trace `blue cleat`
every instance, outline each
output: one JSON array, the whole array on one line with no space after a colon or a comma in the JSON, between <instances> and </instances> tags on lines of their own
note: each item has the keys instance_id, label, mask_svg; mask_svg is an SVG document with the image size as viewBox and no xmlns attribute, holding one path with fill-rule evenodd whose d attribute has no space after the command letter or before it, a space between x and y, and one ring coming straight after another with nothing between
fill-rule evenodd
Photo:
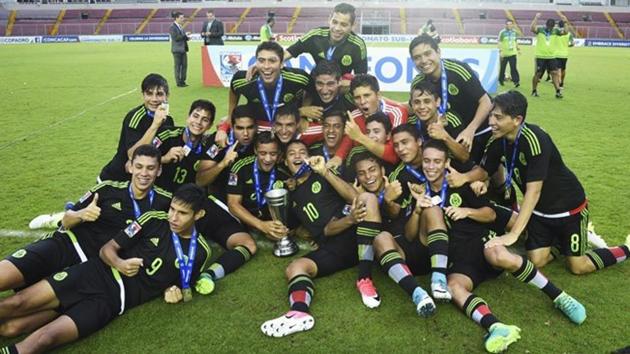
<instances>
[{"instance_id":1,"label":"blue cleat","mask_svg":"<svg viewBox=\"0 0 630 354\"><path fill-rule=\"evenodd\" d=\"M583 305L575 299L563 291L553 302L555 307L560 309L571 321L578 325L584 322L586 318L586 311Z\"/></svg>"},{"instance_id":2,"label":"blue cleat","mask_svg":"<svg viewBox=\"0 0 630 354\"><path fill-rule=\"evenodd\" d=\"M416 311L418 315L422 317L427 318L431 316L435 313L436 309L435 303L431 297L422 289L418 287L415 290L412 296L413 301L416 305Z\"/></svg>"}]
</instances>

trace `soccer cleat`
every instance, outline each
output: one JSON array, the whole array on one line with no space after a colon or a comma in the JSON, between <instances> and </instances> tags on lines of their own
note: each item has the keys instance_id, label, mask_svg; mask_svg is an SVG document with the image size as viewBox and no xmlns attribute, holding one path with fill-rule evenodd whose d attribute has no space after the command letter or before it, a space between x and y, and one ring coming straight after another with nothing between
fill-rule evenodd
<instances>
[{"instance_id":1,"label":"soccer cleat","mask_svg":"<svg viewBox=\"0 0 630 354\"><path fill-rule=\"evenodd\" d=\"M443 279L439 279L435 280L432 280L431 285L431 289L433 298L439 301L443 301L447 302L451 301L452 297L445 280Z\"/></svg>"},{"instance_id":2,"label":"soccer cleat","mask_svg":"<svg viewBox=\"0 0 630 354\"><path fill-rule=\"evenodd\" d=\"M54 229L59 227L59 222L63 219L64 211L59 213L47 214L39 215L29 222L29 229L39 229L43 228Z\"/></svg>"},{"instance_id":3,"label":"soccer cleat","mask_svg":"<svg viewBox=\"0 0 630 354\"><path fill-rule=\"evenodd\" d=\"M537 91L532 91L531 96L534 97L539 97L539 95Z\"/></svg>"},{"instance_id":4,"label":"soccer cleat","mask_svg":"<svg viewBox=\"0 0 630 354\"><path fill-rule=\"evenodd\" d=\"M364 278L357 281L356 285L357 289L361 295L363 304L369 308L377 308L380 304L380 298L375 287L374 286L372 280L369 278Z\"/></svg>"},{"instance_id":5,"label":"soccer cleat","mask_svg":"<svg viewBox=\"0 0 630 354\"><path fill-rule=\"evenodd\" d=\"M588 243L590 244L593 249L604 248L608 248L608 246L605 240L599 235L595 232L593 223L589 221L587 228Z\"/></svg>"},{"instance_id":6,"label":"soccer cleat","mask_svg":"<svg viewBox=\"0 0 630 354\"><path fill-rule=\"evenodd\" d=\"M215 285L214 281L211 276L207 273L202 273L195 284L195 289L199 294L203 295L207 295L211 294L214 290L215 289Z\"/></svg>"},{"instance_id":7,"label":"soccer cleat","mask_svg":"<svg viewBox=\"0 0 630 354\"><path fill-rule=\"evenodd\" d=\"M500 353L506 350L510 344L515 343L520 337L521 328L511 325L507 325L499 322L494 324L490 327L489 332L485 338L485 348L488 352L493 353Z\"/></svg>"},{"instance_id":8,"label":"soccer cleat","mask_svg":"<svg viewBox=\"0 0 630 354\"><path fill-rule=\"evenodd\" d=\"M272 337L283 337L298 332L310 330L314 325L314 318L309 313L298 311L288 311L286 314L274 319L264 322L261 326L261 331L266 335Z\"/></svg>"},{"instance_id":9,"label":"soccer cleat","mask_svg":"<svg viewBox=\"0 0 630 354\"><path fill-rule=\"evenodd\" d=\"M513 87L517 88L520 87L520 83L516 82L518 83L513 84L516 85Z\"/></svg>"},{"instance_id":10,"label":"soccer cleat","mask_svg":"<svg viewBox=\"0 0 630 354\"><path fill-rule=\"evenodd\" d=\"M419 316L427 318L431 316L435 313L436 309L435 303L431 297L427 293L423 291L418 291L422 289L417 288L413 295L413 300L416 305L416 311Z\"/></svg>"},{"instance_id":11,"label":"soccer cleat","mask_svg":"<svg viewBox=\"0 0 630 354\"><path fill-rule=\"evenodd\" d=\"M571 321L579 325L585 321L586 317L586 311L583 305L565 292L563 292L553 301L555 307L560 309Z\"/></svg>"},{"instance_id":12,"label":"soccer cleat","mask_svg":"<svg viewBox=\"0 0 630 354\"><path fill-rule=\"evenodd\" d=\"M559 90L558 90L555 95L555 97L559 99L563 98L563 95L561 91Z\"/></svg>"}]
</instances>

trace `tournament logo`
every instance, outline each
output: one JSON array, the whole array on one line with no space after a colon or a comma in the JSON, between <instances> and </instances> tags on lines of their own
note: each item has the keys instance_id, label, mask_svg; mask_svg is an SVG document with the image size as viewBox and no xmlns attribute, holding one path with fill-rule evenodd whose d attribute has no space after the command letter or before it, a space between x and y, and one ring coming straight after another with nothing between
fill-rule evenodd
<instances>
[{"instance_id":1,"label":"tournament logo","mask_svg":"<svg viewBox=\"0 0 630 354\"><path fill-rule=\"evenodd\" d=\"M461 196L457 193L453 193L452 195L451 193L449 200L449 204L454 207L458 207L461 206L462 202L462 200Z\"/></svg>"},{"instance_id":2,"label":"tournament logo","mask_svg":"<svg viewBox=\"0 0 630 354\"><path fill-rule=\"evenodd\" d=\"M346 204L343 209L342 212L344 216L350 215L351 211L351 205L347 204Z\"/></svg>"},{"instance_id":3,"label":"tournament logo","mask_svg":"<svg viewBox=\"0 0 630 354\"><path fill-rule=\"evenodd\" d=\"M20 249L16 251L11 255L14 258L19 259L25 256L27 252L27 251L23 249Z\"/></svg>"},{"instance_id":4,"label":"tournament logo","mask_svg":"<svg viewBox=\"0 0 630 354\"><path fill-rule=\"evenodd\" d=\"M350 66L352 63L352 58L351 56L346 54L346 55L343 56L341 60L342 65L346 66Z\"/></svg>"},{"instance_id":5,"label":"tournament logo","mask_svg":"<svg viewBox=\"0 0 630 354\"><path fill-rule=\"evenodd\" d=\"M152 146L153 145L157 148L158 148L162 145L162 141L158 138L160 137L155 137L152 142Z\"/></svg>"},{"instance_id":6,"label":"tournament logo","mask_svg":"<svg viewBox=\"0 0 630 354\"><path fill-rule=\"evenodd\" d=\"M212 145L206 152L207 155L211 158L215 158L217 155L219 151L219 147L216 145Z\"/></svg>"},{"instance_id":7,"label":"tournament logo","mask_svg":"<svg viewBox=\"0 0 630 354\"><path fill-rule=\"evenodd\" d=\"M520 152L519 155L519 160L523 166L526 166L527 165L527 161L524 153L522 152Z\"/></svg>"},{"instance_id":8,"label":"tournament logo","mask_svg":"<svg viewBox=\"0 0 630 354\"><path fill-rule=\"evenodd\" d=\"M294 98L295 97L292 93L288 93L283 96L283 99L286 104L287 103L291 102Z\"/></svg>"},{"instance_id":9,"label":"tournament logo","mask_svg":"<svg viewBox=\"0 0 630 354\"><path fill-rule=\"evenodd\" d=\"M240 65L242 61L242 54L239 52L229 52L227 53L220 53L220 73L222 81L230 82L233 76L239 69Z\"/></svg>"},{"instance_id":10,"label":"tournament logo","mask_svg":"<svg viewBox=\"0 0 630 354\"><path fill-rule=\"evenodd\" d=\"M82 203L88 199L92 194L92 192L91 191L87 191L79 200L79 203Z\"/></svg>"},{"instance_id":11,"label":"tournament logo","mask_svg":"<svg viewBox=\"0 0 630 354\"><path fill-rule=\"evenodd\" d=\"M68 273L66 272L58 272L60 273L56 273L53 277L54 280L59 282L64 280L68 275Z\"/></svg>"},{"instance_id":12,"label":"tournament logo","mask_svg":"<svg viewBox=\"0 0 630 354\"><path fill-rule=\"evenodd\" d=\"M228 185L232 186L236 186L238 182L238 177L236 173L230 173L228 181Z\"/></svg>"},{"instance_id":13,"label":"tournament logo","mask_svg":"<svg viewBox=\"0 0 630 354\"><path fill-rule=\"evenodd\" d=\"M319 181L316 181L316 182L312 184L311 189L312 193L314 194L318 194L321 190L322 187Z\"/></svg>"},{"instance_id":14,"label":"tournament logo","mask_svg":"<svg viewBox=\"0 0 630 354\"><path fill-rule=\"evenodd\" d=\"M448 90L449 94L453 95L457 95L459 92L459 90L454 84L450 83L448 85Z\"/></svg>"},{"instance_id":15,"label":"tournament logo","mask_svg":"<svg viewBox=\"0 0 630 354\"><path fill-rule=\"evenodd\" d=\"M140 224L136 221L134 221L124 230L125 234L127 234L128 237L131 238L137 234L141 229L141 228Z\"/></svg>"}]
</instances>

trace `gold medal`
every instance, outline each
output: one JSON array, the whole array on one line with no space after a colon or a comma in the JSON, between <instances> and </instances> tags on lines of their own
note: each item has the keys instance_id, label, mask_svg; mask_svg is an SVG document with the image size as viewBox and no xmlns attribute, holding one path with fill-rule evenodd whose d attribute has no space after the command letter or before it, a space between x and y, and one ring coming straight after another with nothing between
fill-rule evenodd
<instances>
[{"instance_id":1,"label":"gold medal","mask_svg":"<svg viewBox=\"0 0 630 354\"><path fill-rule=\"evenodd\" d=\"M192 291L190 288L186 288L182 290L183 296L183 300L184 302L188 302L192 300Z\"/></svg>"}]
</instances>

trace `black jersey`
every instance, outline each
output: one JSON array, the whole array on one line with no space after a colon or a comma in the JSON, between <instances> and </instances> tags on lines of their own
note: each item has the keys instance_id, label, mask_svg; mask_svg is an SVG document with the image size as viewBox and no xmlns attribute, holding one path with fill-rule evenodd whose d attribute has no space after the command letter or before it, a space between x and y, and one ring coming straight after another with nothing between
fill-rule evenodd
<instances>
[{"instance_id":1,"label":"black jersey","mask_svg":"<svg viewBox=\"0 0 630 354\"><path fill-rule=\"evenodd\" d=\"M254 163L257 163L256 156L252 155L238 161L232 166L229 177L226 190L227 194L242 195L241 205L252 214L267 220L271 220L266 203L259 209L257 199L257 194L255 188ZM261 204L264 200L264 195L270 188L269 184L272 173L263 171L262 169L258 169L258 173L260 185L260 190ZM271 189L282 188L284 184L279 173L275 167L275 180Z\"/></svg>"},{"instance_id":2,"label":"black jersey","mask_svg":"<svg viewBox=\"0 0 630 354\"><path fill-rule=\"evenodd\" d=\"M353 32L350 33L345 40L335 46L330 41L330 29L327 27L320 27L311 30L305 34L296 42L287 48L292 57L297 57L303 53L307 53L311 55L316 64L322 60L331 60L339 64L342 75L347 73L362 74L367 73L368 66L367 61L367 48L363 39Z\"/></svg>"},{"instance_id":3,"label":"black jersey","mask_svg":"<svg viewBox=\"0 0 630 354\"><path fill-rule=\"evenodd\" d=\"M169 226L167 212L149 212L144 214L125 229L117 234L114 239L121 248L119 252L121 258L125 259L138 257L143 259L143 265L138 274L132 277L122 276L125 289L125 307L128 309L148 301L162 294L164 290L173 285L182 286L176 251L172 239L172 232ZM190 287L193 287L200 272L208 267L211 254L211 250L203 235L199 234L197 238L197 244ZM187 260L191 238L179 237L183 253Z\"/></svg>"},{"instance_id":4,"label":"black jersey","mask_svg":"<svg viewBox=\"0 0 630 354\"><path fill-rule=\"evenodd\" d=\"M448 87L448 110L453 111L460 117L465 129L473 119L479 105L479 99L483 96L487 94L481 83L475 73L468 64L454 59L443 59L444 67L446 72ZM429 78L420 72L413 80L411 87L420 82ZM477 130L480 131L488 127L487 119ZM441 81L438 77L438 81L432 81L437 86L441 93Z\"/></svg>"},{"instance_id":5,"label":"black jersey","mask_svg":"<svg viewBox=\"0 0 630 354\"><path fill-rule=\"evenodd\" d=\"M208 187L208 191L217 198L224 202L226 201L226 188L230 172L230 168L226 166L215 179ZM205 153L210 159L218 164L224 159L229 147L220 148L216 143L211 143ZM254 144L250 144L249 146L240 146L237 148L238 158L232 163L235 164L240 160L254 154ZM215 133L208 138L208 141L213 142L215 141Z\"/></svg>"},{"instance_id":6,"label":"black jersey","mask_svg":"<svg viewBox=\"0 0 630 354\"><path fill-rule=\"evenodd\" d=\"M517 151L512 176L513 182L518 185L522 192L526 194L526 186L527 182L544 181L539 201L535 207L535 210L545 214L552 214L561 213L575 209L585 201L585 193L581 184L572 171L565 165L559 152L549 135L536 125L524 123L518 141ZM495 173L501 163L509 170L514 154L514 144L509 143L506 138L500 139L491 139L482 160L481 166L491 175Z\"/></svg>"},{"instance_id":7,"label":"black jersey","mask_svg":"<svg viewBox=\"0 0 630 354\"><path fill-rule=\"evenodd\" d=\"M414 169L412 167L401 162L389 175L389 182L399 181L402 188L402 192L398 199L394 201L401 206L401 215L398 216L407 219L411 214L415 207L411 193L408 186L408 183L417 184L423 184L426 180L421 169ZM416 171L417 176L413 174L410 170Z\"/></svg>"},{"instance_id":8,"label":"black jersey","mask_svg":"<svg viewBox=\"0 0 630 354\"><path fill-rule=\"evenodd\" d=\"M202 141L191 147L187 155L180 162L162 164L162 172L156 181L157 185L170 192L177 190L181 185L189 183L195 183L196 178L196 174L199 168L200 161L205 160L209 160L210 156L206 153L210 148L210 141L207 139L202 139ZM176 147L186 146L186 142L184 141L185 127L164 128L157 134L152 143L158 148L163 156L167 154L171 148Z\"/></svg>"},{"instance_id":9,"label":"black jersey","mask_svg":"<svg viewBox=\"0 0 630 354\"><path fill-rule=\"evenodd\" d=\"M320 156L324 157L325 161L328 162L331 158L335 157L335 154L330 152L323 141L314 143L309 146L309 156ZM343 176L346 167L342 164L336 170L337 173Z\"/></svg>"},{"instance_id":10,"label":"black jersey","mask_svg":"<svg viewBox=\"0 0 630 354\"><path fill-rule=\"evenodd\" d=\"M310 105L313 106L322 107L325 115L329 111L333 112L336 111L344 113L348 111L352 111L357 108L354 102L351 92L347 92L347 93L343 95L339 95L334 99L328 103L324 103L321 99L319 95L313 86L307 93L307 97L309 97L311 101Z\"/></svg>"},{"instance_id":11,"label":"black jersey","mask_svg":"<svg viewBox=\"0 0 630 354\"><path fill-rule=\"evenodd\" d=\"M297 102L301 102L306 91L311 90L312 83L310 75L303 70L295 68L281 68L281 74L283 81L278 104ZM246 80L246 71L242 70L234 73L230 86L232 91L238 96L242 95L247 99L247 103L252 109L257 121L269 121L263 106L260 95L258 84L258 75L250 80ZM264 88L269 105L272 105L275 95L276 85Z\"/></svg>"},{"instance_id":12,"label":"black jersey","mask_svg":"<svg viewBox=\"0 0 630 354\"><path fill-rule=\"evenodd\" d=\"M154 112L149 111L143 104L128 112L123 121L117 149L116 153L112 159L102 170L99 177L102 181L107 180L125 181L130 179L130 175L125 171L125 165L128 159L127 151L142 138L152 123ZM167 127L174 125L173 118L168 115L162 126Z\"/></svg>"},{"instance_id":13,"label":"black jersey","mask_svg":"<svg viewBox=\"0 0 630 354\"><path fill-rule=\"evenodd\" d=\"M99 218L93 222L83 222L67 231L68 235L75 238L87 258L98 257L100 248L118 232L133 221L136 217L129 190L129 182L105 181L93 187L73 206L72 210L77 211L87 207L93 200L94 194L98 193L97 206L102 209ZM153 202L150 204L150 192L144 199L136 201L141 213L153 210L168 211L171 199L171 193L157 187L153 187Z\"/></svg>"},{"instance_id":14,"label":"black jersey","mask_svg":"<svg viewBox=\"0 0 630 354\"><path fill-rule=\"evenodd\" d=\"M292 208L290 209L291 215L298 219L300 223L310 234L319 245L325 243L336 237L326 237L324 234L324 228L333 217L341 218L350 211L345 202L328 182L320 175L312 172L306 180L295 188L290 194Z\"/></svg>"}]
</instances>

